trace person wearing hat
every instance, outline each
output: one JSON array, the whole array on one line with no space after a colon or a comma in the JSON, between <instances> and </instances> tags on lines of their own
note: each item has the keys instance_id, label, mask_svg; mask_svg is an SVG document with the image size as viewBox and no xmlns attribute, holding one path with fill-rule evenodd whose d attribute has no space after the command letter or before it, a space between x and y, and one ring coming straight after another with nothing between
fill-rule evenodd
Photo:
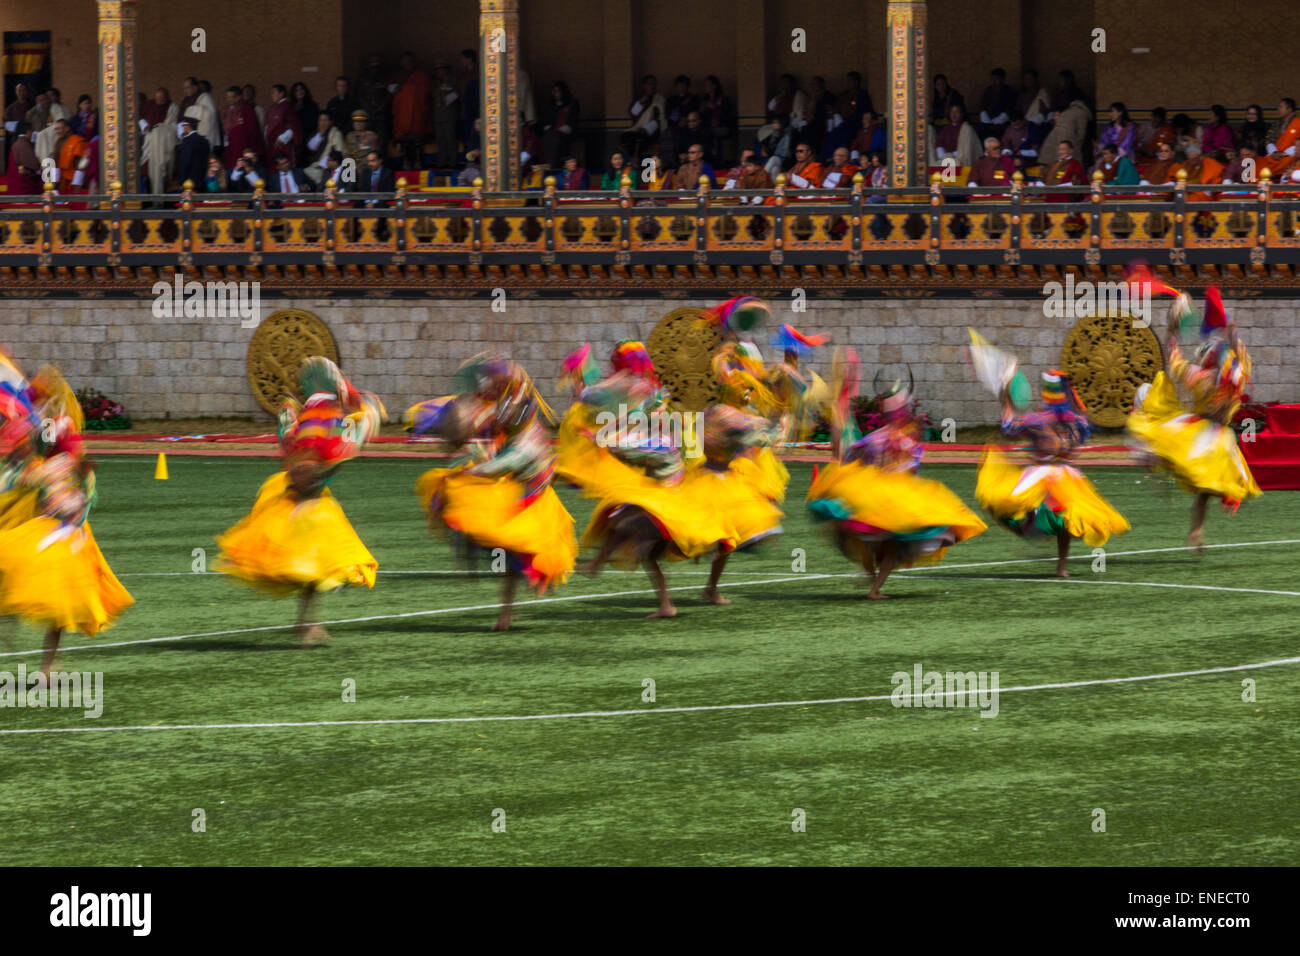
<instances>
[{"instance_id":1,"label":"person wearing hat","mask_svg":"<svg viewBox=\"0 0 1300 956\"><path fill-rule=\"evenodd\" d=\"M868 600L887 598L880 590L894 568L937 563L952 545L981 534L988 526L945 485L917 474L923 452L922 437L914 409L911 386L899 380L884 385L878 372L876 390L881 424L861 438L851 407L858 388L859 365L856 353L851 349L837 359L832 394L836 396L831 409L831 444L835 461L815 475L807 496L808 507L816 519L826 522L839 549L871 577Z\"/></svg>"},{"instance_id":2,"label":"person wearing hat","mask_svg":"<svg viewBox=\"0 0 1300 956\"><path fill-rule=\"evenodd\" d=\"M1211 286L1206 289L1206 307L1196 340L1197 318L1189 296L1179 293L1170 307L1165 367L1150 386L1143 386L1127 423L1130 435L1160 470L1169 473L1183 489L1195 495L1188 545L1200 551L1204 547L1203 530L1209 498L1219 497L1225 510L1236 511L1243 500L1262 494L1241 452L1231 424L1241 403L1251 376L1251 359L1222 303L1218 288ZM1179 341L1180 332L1196 343L1192 359L1185 358Z\"/></svg>"},{"instance_id":3,"label":"person wearing hat","mask_svg":"<svg viewBox=\"0 0 1300 956\"><path fill-rule=\"evenodd\" d=\"M358 172L364 167L367 154L371 151L379 149L379 139L376 133L369 128L369 113L363 109L356 109L351 116L351 131L345 136L345 156L352 159Z\"/></svg>"},{"instance_id":4,"label":"person wearing hat","mask_svg":"<svg viewBox=\"0 0 1300 956\"><path fill-rule=\"evenodd\" d=\"M1000 380L998 394L1003 408L1002 429L1004 435L1029 442L1023 453L1030 459L1024 466L1013 462L997 445L987 445L977 478L976 499L1001 524L1019 537L1057 539L1056 577L1068 577L1067 562L1072 539L1081 538L1091 547L1102 547L1111 536L1129 529L1129 522L1104 499L1070 460L1090 435L1091 427L1082 402L1065 373L1054 368L1041 374L1042 409L1030 412L1030 389L1022 373L1016 372L1016 360L999 352L972 330L971 356L978 377L992 389ZM1001 371L991 374L987 371L995 363Z\"/></svg>"},{"instance_id":5,"label":"person wearing hat","mask_svg":"<svg viewBox=\"0 0 1300 956\"><path fill-rule=\"evenodd\" d=\"M197 129L201 117L200 111L193 107L188 107L182 117L179 124L180 145L177 163L177 178L182 186L189 179L197 190L206 181L208 160L211 152L211 144Z\"/></svg>"}]
</instances>

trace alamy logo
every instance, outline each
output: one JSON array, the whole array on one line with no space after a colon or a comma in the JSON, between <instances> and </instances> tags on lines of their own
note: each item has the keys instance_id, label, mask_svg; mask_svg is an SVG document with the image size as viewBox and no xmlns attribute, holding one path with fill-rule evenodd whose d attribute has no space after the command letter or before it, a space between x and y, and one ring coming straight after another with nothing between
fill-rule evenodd
<instances>
[{"instance_id":1,"label":"alamy logo","mask_svg":"<svg viewBox=\"0 0 1300 956\"><path fill-rule=\"evenodd\" d=\"M103 672L53 672L47 677L37 674L32 683L25 666L20 664L17 675L7 671L0 671L0 707L35 708L61 708L82 709L86 718L98 719L103 713Z\"/></svg>"},{"instance_id":2,"label":"alamy logo","mask_svg":"<svg viewBox=\"0 0 1300 956\"><path fill-rule=\"evenodd\" d=\"M151 893L81 893L78 886L73 885L69 893L56 893L51 898L50 925L56 927L130 927L134 936L148 936L151 931Z\"/></svg>"},{"instance_id":3,"label":"alamy logo","mask_svg":"<svg viewBox=\"0 0 1300 956\"><path fill-rule=\"evenodd\" d=\"M891 694L891 704L897 708L923 707L928 708L979 708L981 717L994 717L998 715L999 672L953 672L925 671L921 663L916 663L911 674L901 671L893 673L891 680L894 688Z\"/></svg>"},{"instance_id":4,"label":"alamy logo","mask_svg":"<svg viewBox=\"0 0 1300 956\"><path fill-rule=\"evenodd\" d=\"M240 318L242 328L256 328L261 320L260 295L260 282L228 281L186 281L183 272L177 272L172 283L162 280L154 283L152 290L155 297L151 311L155 318L195 317L200 318Z\"/></svg>"},{"instance_id":5,"label":"alamy logo","mask_svg":"<svg viewBox=\"0 0 1300 956\"><path fill-rule=\"evenodd\" d=\"M595 442L602 447L627 449L679 447L686 458L698 458L703 454L700 424L702 416L701 412L682 412L658 410L649 413L636 409L630 411L626 405L620 404L618 412L602 411L596 414L597 433Z\"/></svg>"},{"instance_id":6,"label":"alamy logo","mask_svg":"<svg viewBox=\"0 0 1300 956\"><path fill-rule=\"evenodd\" d=\"M1086 280L1076 283L1073 273L1068 273L1064 284L1058 281L1047 282L1043 287L1043 315L1048 318L1075 319L1112 312L1126 313L1133 317L1133 328L1148 328L1151 320L1151 293L1149 284L1114 281L1093 282Z\"/></svg>"}]
</instances>

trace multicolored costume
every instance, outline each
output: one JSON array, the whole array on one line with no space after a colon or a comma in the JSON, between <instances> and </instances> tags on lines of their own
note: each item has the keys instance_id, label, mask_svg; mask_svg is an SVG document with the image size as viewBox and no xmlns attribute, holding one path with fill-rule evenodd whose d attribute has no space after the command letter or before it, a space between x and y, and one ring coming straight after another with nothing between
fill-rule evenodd
<instances>
[{"instance_id":1,"label":"multicolored costume","mask_svg":"<svg viewBox=\"0 0 1300 956\"><path fill-rule=\"evenodd\" d=\"M1230 424L1240 405L1251 374L1251 358L1224 310L1218 289L1212 286L1206 292L1207 307L1193 359L1185 359L1176 333L1169 336L1165 370L1157 374L1154 382L1140 389L1127 425L1137 447L1187 491L1221 498L1226 506L1235 509L1244 499L1262 494L1237 444ZM1179 296L1171 310L1171 322L1184 327L1193 325L1196 317L1186 296Z\"/></svg>"},{"instance_id":2,"label":"multicolored costume","mask_svg":"<svg viewBox=\"0 0 1300 956\"><path fill-rule=\"evenodd\" d=\"M522 574L539 594L566 581L575 565L577 550L573 520L551 485L555 470L549 432L542 420L551 413L524 370L515 362L492 356L478 356L463 365L456 379L462 393L422 403L407 410L407 421L417 434L437 434L463 450L450 467L430 469L417 480L416 491L432 527L446 527L483 549L503 549L514 570Z\"/></svg>"},{"instance_id":3,"label":"multicolored costume","mask_svg":"<svg viewBox=\"0 0 1300 956\"><path fill-rule=\"evenodd\" d=\"M0 615L17 615L52 632L77 631L92 637L108 627L134 600L116 578L99 549L87 518L96 497L94 466L85 458L81 434L82 420L78 402L58 372L47 366L27 385L14 364L0 352L0 501Z\"/></svg>"},{"instance_id":4,"label":"multicolored costume","mask_svg":"<svg viewBox=\"0 0 1300 956\"><path fill-rule=\"evenodd\" d=\"M328 486L343 464L358 454L370 436L377 431L385 413L377 396L354 389L334 363L322 357L306 358L298 376L306 400L301 406L290 397L281 409L279 435L284 467L263 484L251 512L217 539L221 549L217 568L276 594L329 591L348 585L373 587L378 563L360 540Z\"/></svg>"},{"instance_id":5,"label":"multicolored costume","mask_svg":"<svg viewBox=\"0 0 1300 956\"><path fill-rule=\"evenodd\" d=\"M886 424L862 437L850 413L851 401L857 392L858 359L851 349L836 376L837 396L832 415L832 443L838 460L816 474L806 498L810 509L817 520L829 522L836 542L847 557L875 574L885 547L897 548L897 563L904 567L939 562L950 546L982 533L987 525L943 484L917 475L923 452L919 427L913 415L910 389L899 384L880 398L881 411L886 415Z\"/></svg>"},{"instance_id":6,"label":"multicolored costume","mask_svg":"<svg viewBox=\"0 0 1300 956\"><path fill-rule=\"evenodd\" d=\"M600 547L619 526L639 525L639 533L621 535L621 543L609 557L624 567L632 567L662 543L668 558L678 560L734 548L736 543L720 511L703 493L703 485L684 482L683 444L694 445L700 437L693 433L694 417L671 412L668 392L662 387L643 343L623 342L614 349L612 374L600 381L588 345L571 354L565 361L565 381L573 386L578 396L561 423L556 473L598 502L582 539L582 547Z\"/></svg>"},{"instance_id":7,"label":"multicolored costume","mask_svg":"<svg viewBox=\"0 0 1300 956\"><path fill-rule=\"evenodd\" d=\"M1002 432L1009 437L1029 440L1023 450L1031 464L1019 465L997 446L987 445L977 477L976 499L1004 527L1022 537L1058 537L1063 533L1099 548L1113 535L1127 531L1130 524L1098 493L1090 481L1068 462L1092 432L1082 403L1065 374L1055 369L1042 374L1043 409L1037 411L1019 410L1011 397L1010 382L1015 374L1015 361L1000 363L1003 403ZM972 353L978 356L982 350L997 351L972 330Z\"/></svg>"}]
</instances>

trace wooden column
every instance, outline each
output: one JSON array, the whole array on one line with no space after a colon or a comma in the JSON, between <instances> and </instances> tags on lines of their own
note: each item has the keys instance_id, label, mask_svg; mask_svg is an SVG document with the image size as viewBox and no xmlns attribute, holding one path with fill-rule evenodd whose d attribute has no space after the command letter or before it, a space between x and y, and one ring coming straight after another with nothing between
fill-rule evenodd
<instances>
[{"instance_id":1,"label":"wooden column","mask_svg":"<svg viewBox=\"0 0 1300 956\"><path fill-rule=\"evenodd\" d=\"M136 106L135 67L137 17L137 0L98 0L98 34L100 77L99 103L100 149L99 191L108 192L115 181L121 183L124 192L137 192L139 161L135 117Z\"/></svg>"},{"instance_id":2,"label":"wooden column","mask_svg":"<svg viewBox=\"0 0 1300 956\"><path fill-rule=\"evenodd\" d=\"M890 93L888 117L890 138L888 157L891 186L923 187L928 183L927 125L926 0L890 0L887 4L887 35Z\"/></svg>"},{"instance_id":3,"label":"wooden column","mask_svg":"<svg viewBox=\"0 0 1300 956\"><path fill-rule=\"evenodd\" d=\"M482 155L481 159L486 192L518 189L520 185L520 168L518 80L518 49L519 23L518 0L480 0L480 42L481 102L480 106Z\"/></svg>"}]
</instances>

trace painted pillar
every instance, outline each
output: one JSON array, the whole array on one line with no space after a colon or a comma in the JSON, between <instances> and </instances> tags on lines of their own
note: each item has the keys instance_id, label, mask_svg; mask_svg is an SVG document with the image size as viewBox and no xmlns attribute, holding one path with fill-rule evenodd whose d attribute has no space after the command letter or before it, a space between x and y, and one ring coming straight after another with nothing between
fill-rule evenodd
<instances>
[{"instance_id":1,"label":"painted pillar","mask_svg":"<svg viewBox=\"0 0 1300 956\"><path fill-rule=\"evenodd\" d=\"M519 23L518 0L480 0L479 52L481 76L481 135L484 188L488 192L520 189L520 165L518 79Z\"/></svg>"},{"instance_id":2,"label":"painted pillar","mask_svg":"<svg viewBox=\"0 0 1300 956\"><path fill-rule=\"evenodd\" d=\"M888 115L890 140L888 153L891 186L925 187L928 183L927 128L927 101L926 30L927 5L925 0L888 0L886 14L890 94Z\"/></svg>"},{"instance_id":3,"label":"painted pillar","mask_svg":"<svg viewBox=\"0 0 1300 956\"><path fill-rule=\"evenodd\" d=\"M99 107L100 141L99 192L108 192L113 182L121 182L124 192L137 192L139 161L136 127L136 99L135 66L137 18L137 0L98 0L98 38L100 73Z\"/></svg>"}]
</instances>

